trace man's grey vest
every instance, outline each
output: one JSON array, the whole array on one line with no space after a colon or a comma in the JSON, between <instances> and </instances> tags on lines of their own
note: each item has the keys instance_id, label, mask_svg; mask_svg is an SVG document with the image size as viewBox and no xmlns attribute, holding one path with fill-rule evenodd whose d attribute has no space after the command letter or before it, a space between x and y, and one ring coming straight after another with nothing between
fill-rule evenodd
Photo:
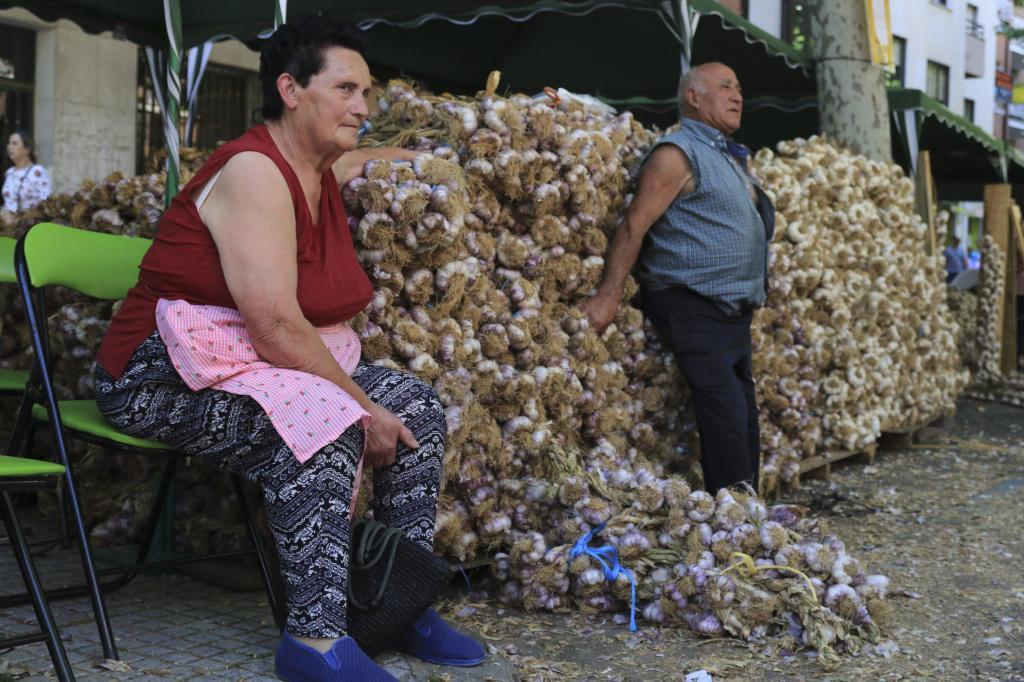
<instances>
[{"instance_id":1,"label":"man's grey vest","mask_svg":"<svg viewBox=\"0 0 1024 682\"><path fill-rule=\"evenodd\" d=\"M766 296L768 245L774 231L774 209L769 198L729 150L725 136L714 128L691 119L683 119L681 129L665 136L655 145L672 144L682 149L694 172L694 188L690 193L676 198L649 230L639 259L638 278L645 287L654 290L680 286L713 300L726 314L737 315L763 304ZM757 204L751 199L751 187L757 194Z\"/></svg>"}]
</instances>

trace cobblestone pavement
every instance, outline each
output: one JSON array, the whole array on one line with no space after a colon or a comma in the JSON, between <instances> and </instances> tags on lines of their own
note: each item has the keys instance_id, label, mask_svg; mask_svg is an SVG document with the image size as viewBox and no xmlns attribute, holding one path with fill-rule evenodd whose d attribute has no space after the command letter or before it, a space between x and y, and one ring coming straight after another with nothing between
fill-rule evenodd
<instances>
[{"instance_id":1,"label":"cobblestone pavement","mask_svg":"<svg viewBox=\"0 0 1024 682\"><path fill-rule=\"evenodd\" d=\"M142 576L105 599L122 661L104 661L88 597L51 602L51 608L61 631L77 680L273 680L273 655L278 637L263 590L239 592L213 586L178 574ZM483 665L469 669L439 668L399 654L386 654L378 661L402 682L435 679L466 680L515 680L511 662L494 656ZM0 682L14 679L25 682L55 678L44 642L0 651ZM77 550L56 548L36 553L35 564L44 584L51 587L81 582L81 566ZM0 637L36 632L36 618L30 605L0 611ZM0 547L0 583L3 594L13 593L22 587L21 577L6 539Z\"/></svg>"}]
</instances>

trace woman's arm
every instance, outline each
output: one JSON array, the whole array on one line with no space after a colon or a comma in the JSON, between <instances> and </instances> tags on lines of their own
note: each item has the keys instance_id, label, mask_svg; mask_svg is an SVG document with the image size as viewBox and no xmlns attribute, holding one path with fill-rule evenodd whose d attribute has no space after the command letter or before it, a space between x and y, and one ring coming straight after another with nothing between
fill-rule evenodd
<instances>
[{"instance_id":1,"label":"woman's arm","mask_svg":"<svg viewBox=\"0 0 1024 682\"><path fill-rule=\"evenodd\" d=\"M51 195L51 181L47 172L43 166L37 164L30 170L30 180L26 198L26 207L33 206L46 199Z\"/></svg>"},{"instance_id":2,"label":"woman's arm","mask_svg":"<svg viewBox=\"0 0 1024 682\"><path fill-rule=\"evenodd\" d=\"M341 187L356 177L360 176L366 162L377 159L407 161L411 162L417 156L425 152L409 150L395 147L378 147L357 149L344 153L332 166L336 179Z\"/></svg>"},{"instance_id":3,"label":"woman's arm","mask_svg":"<svg viewBox=\"0 0 1024 682\"><path fill-rule=\"evenodd\" d=\"M371 415L371 426L367 430L367 457L372 466L379 466L393 463L397 439L411 447L417 447L411 433L394 415L373 403L334 359L310 322L305 319L297 300L298 283L294 210L286 182L274 163L267 156L254 152L242 152L230 158L199 213L216 243L224 276L230 293L245 322L257 353L271 365L310 373L331 381L343 389Z\"/></svg>"}]
</instances>

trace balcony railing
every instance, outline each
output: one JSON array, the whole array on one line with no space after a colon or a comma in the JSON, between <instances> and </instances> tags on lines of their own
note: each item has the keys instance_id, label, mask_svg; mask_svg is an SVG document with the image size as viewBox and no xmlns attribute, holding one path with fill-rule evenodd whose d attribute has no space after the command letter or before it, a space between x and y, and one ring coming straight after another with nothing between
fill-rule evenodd
<instances>
[{"instance_id":1,"label":"balcony railing","mask_svg":"<svg viewBox=\"0 0 1024 682\"><path fill-rule=\"evenodd\" d=\"M980 39L984 39L984 29L982 25L976 21L968 20L966 23L966 31L967 35L971 35Z\"/></svg>"}]
</instances>

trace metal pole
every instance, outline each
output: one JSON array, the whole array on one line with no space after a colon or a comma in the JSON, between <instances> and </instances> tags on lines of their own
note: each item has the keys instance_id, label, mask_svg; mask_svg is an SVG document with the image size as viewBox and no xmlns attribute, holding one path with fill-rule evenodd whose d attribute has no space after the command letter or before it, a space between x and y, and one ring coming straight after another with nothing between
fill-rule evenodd
<instances>
[{"instance_id":1,"label":"metal pole","mask_svg":"<svg viewBox=\"0 0 1024 682\"><path fill-rule=\"evenodd\" d=\"M165 143L167 150L167 168L166 187L164 204L166 208L177 193L180 177L179 162L180 140L178 121L180 105L180 66L182 37L180 5L178 0L163 0L164 11L168 42L166 84L166 107L164 114Z\"/></svg>"},{"instance_id":2,"label":"metal pole","mask_svg":"<svg viewBox=\"0 0 1024 682\"><path fill-rule=\"evenodd\" d=\"M286 21L287 9L287 0L277 0L275 4L274 27L275 30Z\"/></svg>"}]
</instances>

